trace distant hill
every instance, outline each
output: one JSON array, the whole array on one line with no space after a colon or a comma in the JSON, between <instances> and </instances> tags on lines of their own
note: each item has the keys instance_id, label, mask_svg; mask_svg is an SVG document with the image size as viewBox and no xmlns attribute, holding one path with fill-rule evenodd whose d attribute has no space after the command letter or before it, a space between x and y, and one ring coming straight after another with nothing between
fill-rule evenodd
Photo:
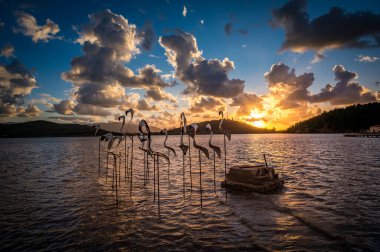
<instances>
[{"instance_id":1,"label":"distant hill","mask_svg":"<svg viewBox=\"0 0 380 252\"><path fill-rule=\"evenodd\" d=\"M229 130L234 134L243 134L264 133L272 133L275 131L273 130L272 130L261 128L254 127L248 124L242 122L230 120L224 120L223 125L223 127ZM211 121L206 121L197 123L199 127L198 126L197 134L209 134L205 127L209 122L215 134L216 134L220 133L219 128L219 126L220 120L213 120ZM168 130L168 134L180 134L181 129L180 128L176 128L174 129Z\"/></svg>"},{"instance_id":2,"label":"distant hill","mask_svg":"<svg viewBox=\"0 0 380 252\"><path fill-rule=\"evenodd\" d=\"M8 123L0 124L0 137L66 137L94 136L94 130L90 125L68 124L62 124L40 120L34 121L20 123ZM265 133L273 132L273 131L264 129L256 128L244 123L230 120L225 120L223 125L234 133L232 134ZM205 129L206 123L211 123L214 133L219 133L218 127L220 120L214 120L214 121L198 123L199 127L197 134L208 134ZM101 128L112 131L118 132L121 123L116 124L110 123L112 124L101 124ZM169 134L180 134L180 128L169 130ZM154 134L159 134L159 129L156 127L151 127L152 132L157 132ZM137 125L131 125L131 129L137 131ZM101 129L98 134L99 135L105 134L107 132Z\"/></svg>"},{"instance_id":3,"label":"distant hill","mask_svg":"<svg viewBox=\"0 0 380 252\"><path fill-rule=\"evenodd\" d=\"M371 126L380 124L380 103L368 103L370 104L360 105L361 104L350 106L345 108L335 109L331 111L323 113L317 116L307 120L299 122L292 126L288 128L286 132L291 133L335 133L358 132L367 130Z\"/></svg>"},{"instance_id":4,"label":"distant hill","mask_svg":"<svg viewBox=\"0 0 380 252\"><path fill-rule=\"evenodd\" d=\"M57 136L55 137L78 136L94 136L94 130L91 126L75 124L60 124L47 121L37 120L38 121L33 121L21 123L4 124L0 124L0 137L50 137Z\"/></svg>"}]
</instances>

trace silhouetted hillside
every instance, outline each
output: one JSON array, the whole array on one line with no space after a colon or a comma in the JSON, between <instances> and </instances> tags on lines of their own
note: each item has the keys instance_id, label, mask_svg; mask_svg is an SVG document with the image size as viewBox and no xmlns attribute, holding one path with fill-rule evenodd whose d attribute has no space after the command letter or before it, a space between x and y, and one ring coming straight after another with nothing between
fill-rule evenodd
<instances>
[{"instance_id":1,"label":"silhouetted hillside","mask_svg":"<svg viewBox=\"0 0 380 252\"><path fill-rule=\"evenodd\" d=\"M33 121L21 123L7 124L0 124L0 137L51 137L55 136L57 137L80 136L94 136L94 129L90 126L74 124L61 124L40 120L37 121Z\"/></svg>"},{"instance_id":2,"label":"silhouetted hillside","mask_svg":"<svg viewBox=\"0 0 380 252\"><path fill-rule=\"evenodd\" d=\"M357 132L367 130L370 126L380 124L380 103L371 103L369 104L361 105L359 104L340 109L335 109L331 111L327 112L323 112L322 114L307 120L299 122L287 129L287 132L292 133L334 133L353 132Z\"/></svg>"},{"instance_id":3,"label":"silhouetted hillside","mask_svg":"<svg viewBox=\"0 0 380 252\"><path fill-rule=\"evenodd\" d=\"M229 130L234 134L242 134L263 133L271 133L275 131L261 128L257 128L245 123L237 121L229 120L224 120L223 125L223 127ZM211 124L213 132L216 134L220 134L219 127L220 120L211 120L213 121L208 121L197 123L199 127L198 126L197 134L209 134L209 133L205 128L205 127L209 122ZM180 134L180 128L176 128L168 131L168 134Z\"/></svg>"}]
</instances>

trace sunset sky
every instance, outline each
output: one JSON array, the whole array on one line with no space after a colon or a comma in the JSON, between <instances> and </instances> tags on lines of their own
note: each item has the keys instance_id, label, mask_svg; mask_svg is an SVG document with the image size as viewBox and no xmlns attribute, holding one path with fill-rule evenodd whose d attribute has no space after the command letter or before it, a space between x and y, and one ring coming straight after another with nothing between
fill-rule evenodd
<instances>
[{"instance_id":1,"label":"sunset sky","mask_svg":"<svg viewBox=\"0 0 380 252\"><path fill-rule=\"evenodd\" d=\"M185 112L190 122L217 119L219 110L227 110L229 118L244 121L256 126L281 129L330 109L358 103L367 103L380 100L380 5L378 0L368 1L178 1L171 0L155 1L7 1L1 0L0 5L0 122L15 122L41 119L59 122L89 123L114 121L116 115L123 114L126 109L133 108L136 114L136 120L145 119L152 125L160 127L179 127L179 113Z\"/></svg>"}]
</instances>

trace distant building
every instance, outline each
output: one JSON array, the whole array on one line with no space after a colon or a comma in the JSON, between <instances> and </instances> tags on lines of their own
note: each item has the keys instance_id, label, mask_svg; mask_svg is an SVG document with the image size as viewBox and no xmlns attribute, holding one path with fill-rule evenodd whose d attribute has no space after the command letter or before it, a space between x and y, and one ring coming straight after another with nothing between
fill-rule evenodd
<instances>
[{"instance_id":1,"label":"distant building","mask_svg":"<svg viewBox=\"0 0 380 252\"><path fill-rule=\"evenodd\" d=\"M373 125L375 126L371 126L369 130L370 133L380 133L380 125Z\"/></svg>"}]
</instances>

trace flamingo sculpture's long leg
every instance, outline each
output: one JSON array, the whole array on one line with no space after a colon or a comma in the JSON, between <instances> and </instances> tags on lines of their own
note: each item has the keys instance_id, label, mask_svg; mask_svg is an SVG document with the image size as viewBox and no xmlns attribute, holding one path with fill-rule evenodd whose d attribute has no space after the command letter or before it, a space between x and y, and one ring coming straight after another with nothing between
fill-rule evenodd
<instances>
[{"instance_id":1,"label":"flamingo sculpture's long leg","mask_svg":"<svg viewBox=\"0 0 380 252\"><path fill-rule=\"evenodd\" d=\"M183 154L183 196L185 199L185 154Z\"/></svg>"},{"instance_id":2,"label":"flamingo sculpture's long leg","mask_svg":"<svg viewBox=\"0 0 380 252\"><path fill-rule=\"evenodd\" d=\"M153 177L154 175L154 201L155 203L156 193L156 156L157 155L153 154L154 170Z\"/></svg>"},{"instance_id":3,"label":"flamingo sculpture's long leg","mask_svg":"<svg viewBox=\"0 0 380 252\"><path fill-rule=\"evenodd\" d=\"M191 191L192 189L192 166L191 157L190 142L190 137L188 134L188 141L189 145L188 148L189 154L189 158L190 174L190 181Z\"/></svg>"},{"instance_id":4,"label":"flamingo sculpture's long leg","mask_svg":"<svg viewBox=\"0 0 380 252\"><path fill-rule=\"evenodd\" d=\"M202 192L202 171L201 162L201 158L200 149L199 151L199 164L200 180L200 193L201 207L203 207L203 203Z\"/></svg>"},{"instance_id":5,"label":"flamingo sculpture's long leg","mask_svg":"<svg viewBox=\"0 0 380 252\"><path fill-rule=\"evenodd\" d=\"M225 161L225 182L227 178L226 177L227 172L226 171L227 170L226 167L227 167L226 162L227 153L226 146L226 136L224 133L224 150L225 156L224 154Z\"/></svg>"},{"instance_id":6,"label":"flamingo sculpture's long leg","mask_svg":"<svg viewBox=\"0 0 380 252\"><path fill-rule=\"evenodd\" d=\"M98 177L100 177L100 173L101 159L101 153L100 155L101 149L101 139L99 138L98 153Z\"/></svg>"},{"instance_id":7,"label":"flamingo sculpture's long leg","mask_svg":"<svg viewBox=\"0 0 380 252\"><path fill-rule=\"evenodd\" d=\"M146 162L147 157L146 152L143 152L144 158L143 163L144 161L144 167L143 174L144 186L146 183L146 166L147 160Z\"/></svg>"},{"instance_id":8,"label":"flamingo sculpture's long leg","mask_svg":"<svg viewBox=\"0 0 380 252\"><path fill-rule=\"evenodd\" d=\"M160 217L160 185L159 170L159 157L157 154L157 186L158 202L158 213Z\"/></svg>"},{"instance_id":9,"label":"flamingo sculpture's long leg","mask_svg":"<svg viewBox=\"0 0 380 252\"><path fill-rule=\"evenodd\" d=\"M170 187L170 163L168 163L168 183ZM170 151L168 148L168 157L170 160Z\"/></svg>"},{"instance_id":10,"label":"flamingo sculpture's long leg","mask_svg":"<svg viewBox=\"0 0 380 252\"><path fill-rule=\"evenodd\" d=\"M131 153L130 168L130 197L132 197L132 190L133 174L133 153L134 141L133 134L131 140L132 140L131 149Z\"/></svg>"},{"instance_id":11,"label":"flamingo sculpture's long leg","mask_svg":"<svg viewBox=\"0 0 380 252\"><path fill-rule=\"evenodd\" d=\"M214 167L213 165L214 171L214 191L216 194L216 171L215 156L215 151L213 151L213 155Z\"/></svg>"}]
</instances>

